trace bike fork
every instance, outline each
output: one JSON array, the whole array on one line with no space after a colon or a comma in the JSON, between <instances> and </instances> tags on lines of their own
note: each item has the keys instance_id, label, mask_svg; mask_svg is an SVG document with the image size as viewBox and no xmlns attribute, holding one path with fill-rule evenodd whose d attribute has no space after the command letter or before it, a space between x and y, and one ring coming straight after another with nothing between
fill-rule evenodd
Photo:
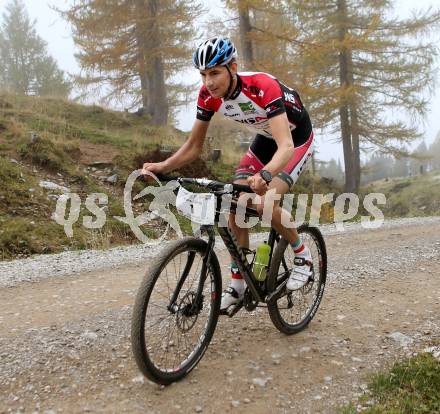
<instances>
[{"instance_id":1,"label":"bike fork","mask_svg":"<svg viewBox=\"0 0 440 414\"><path fill-rule=\"evenodd\" d=\"M201 226L200 232L205 231L209 236L207 248L205 255L203 259L202 266L201 275L199 279L198 287L195 299L193 304L193 308L197 306L197 311L201 310L203 302L203 293L202 295L204 285L207 278L208 273L208 269L215 243L215 236L214 231L212 226Z\"/></svg>"},{"instance_id":2,"label":"bike fork","mask_svg":"<svg viewBox=\"0 0 440 414\"><path fill-rule=\"evenodd\" d=\"M203 258L202 267L196 294L192 306L191 312L200 312L203 301L203 297L202 293L204 284L206 280L208 272L208 266L211 259L211 255L215 242L215 236L212 227L201 228L208 232L209 238L207 249L204 257ZM179 310L176 304L178 296L193 265L195 256L195 252L189 252L186 264L174 291L169 304L167 308L170 312L175 313Z\"/></svg>"}]
</instances>

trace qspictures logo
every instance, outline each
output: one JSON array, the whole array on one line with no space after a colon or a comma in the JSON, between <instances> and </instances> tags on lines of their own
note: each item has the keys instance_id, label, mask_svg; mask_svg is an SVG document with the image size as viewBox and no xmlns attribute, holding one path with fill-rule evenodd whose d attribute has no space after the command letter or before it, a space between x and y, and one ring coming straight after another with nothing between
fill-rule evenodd
<instances>
[{"instance_id":1,"label":"qspictures logo","mask_svg":"<svg viewBox=\"0 0 440 414\"><path fill-rule=\"evenodd\" d=\"M170 228L180 237L184 236L174 210L191 220L193 233L197 235L201 224L214 224L214 213L217 203L213 201L213 193L192 193L182 188L177 181L171 181L163 186L155 175L149 172L145 174L141 169L131 173L125 184L123 198L124 216L113 216L113 218L127 225L140 242L145 243L153 241L143 230L143 226L151 221L151 215L161 218L164 224L162 235L154 241L164 240ZM326 194L286 194L283 198L283 209L290 213L281 218L283 226L290 228L296 227L307 220L310 225L318 226L323 207L328 203L332 206L336 230L343 231L346 222L358 216L362 227L372 229L381 227L384 221L384 216L378 205L386 205L386 196L381 193L369 193L361 201L357 194L347 193L337 195L330 193ZM273 190L269 190L262 199L258 194L245 193L240 196L237 208L233 218L238 227L251 228L259 224L264 228L270 228L274 206L282 197ZM59 225L63 226L65 233L68 237L73 237L75 224L79 221L81 208L83 202L78 194L71 192L62 195L58 198L53 218ZM90 214L82 215L82 225L89 229L100 229L105 226L107 219L106 207L108 203L108 196L104 193L91 193L84 201L84 207ZM221 200L220 219L218 226L227 226L231 203L231 195L224 195ZM134 184L138 178L149 174L158 185L147 185L139 194L133 194ZM263 205L261 217L246 217L246 206L250 203ZM133 203L142 201L148 194L150 201L148 209L136 215ZM361 208L367 214L359 215Z\"/></svg>"}]
</instances>

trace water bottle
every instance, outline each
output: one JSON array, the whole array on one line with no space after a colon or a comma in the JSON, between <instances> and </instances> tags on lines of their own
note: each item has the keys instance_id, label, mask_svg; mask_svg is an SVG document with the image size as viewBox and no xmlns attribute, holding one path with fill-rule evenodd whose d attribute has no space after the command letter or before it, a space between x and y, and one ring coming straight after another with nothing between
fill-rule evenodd
<instances>
[{"instance_id":1,"label":"water bottle","mask_svg":"<svg viewBox=\"0 0 440 414\"><path fill-rule=\"evenodd\" d=\"M271 248L266 241L264 243L260 243L257 247L256 252L255 259L253 267L253 271L255 278L259 281L265 281L267 274L267 270L269 263Z\"/></svg>"}]
</instances>

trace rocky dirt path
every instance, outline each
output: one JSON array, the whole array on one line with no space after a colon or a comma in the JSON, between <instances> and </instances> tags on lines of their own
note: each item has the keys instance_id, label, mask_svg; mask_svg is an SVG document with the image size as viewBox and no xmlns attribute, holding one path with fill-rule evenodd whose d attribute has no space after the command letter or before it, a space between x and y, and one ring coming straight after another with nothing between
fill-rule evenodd
<instances>
[{"instance_id":1,"label":"rocky dirt path","mask_svg":"<svg viewBox=\"0 0 440 414\"><path fill-rule=\"evenodd\" d=\"M251 313L241 311L232 319L221 317L211 345L198 367L184 380L165 388L158 386L141 377L131 355L129 334L131 310L137 288L145 270L145 265L127 266L123 268L79 273L0 289L0 412L80 413L84 412L173 413L180 412L227 413L330 413L363 391L367 374L391 363L397 358L440 340L440 222L421 223L392 228L337 234L326 237L329 256L329 280L320 310L306 331L290 337L280 334L272 324L264 308ZM228 259L223 251L222 260L225 265Z\"/></svg>"}]
</instances>

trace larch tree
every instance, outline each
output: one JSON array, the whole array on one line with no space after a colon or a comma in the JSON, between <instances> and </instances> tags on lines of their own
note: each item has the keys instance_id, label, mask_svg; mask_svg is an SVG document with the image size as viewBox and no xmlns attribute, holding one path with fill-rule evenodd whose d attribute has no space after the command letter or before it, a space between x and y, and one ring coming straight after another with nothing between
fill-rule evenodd
<instances>
[{"instance_id":1,"label":"larch tree","mask_svg":"<svg viewBox=\"0 0 440 414\"><path fill-rule=\"evenodd\" d=\"M320 167L318 171L321 176L323 177L330 178L336 181L337 182L341 182L343 179L343 172L340 165L332 158L330 161L326 162L320 162Z\"/></svg>"},{"instance_id":2,"label":"larch tree","mask_svg":"<svg viewBox=\"0 0 440 414\"><path fill-rule=\"evenodd\" d=\"M326 128L331 134L340 136L343 146L345 170L345 192L357 192L360 184L360 151L378 147L382 152L400 155L405 153L406 144L419 137L416 120L424 116L428 104L427 96L433 89L435 78L434 64L438 48L428 36L440 23L440 11L427 10L423 13L414 13L409 19L399 19L391 15L393 2L389 0L310 0L306 2L298 0L289 0L289 9L299 30L297 57L302 66L296 69L304 84L304 100L308 102L315 126Z\"/></svg>"},{"instance_id":3,"label":"larch tree","mask_svg":"<svg viewBox=\"0 0 440 414\"><path fill-rule=\"evenodd\" d=\"M70 83L66 78L64 72L60 70L55 60L47 53L47 43L36 33L35 22L31 21L21 0L13 0L6 5L6 10L2 17L0 28L0 89L23 95L53 96L66 97L70 94L71 87Z\"/></svg>"},{"instance_id":4,"label":"larch tree","mask_svg":"<svg viewBox=\"0 0 440 414\"><path fill-rule=\"evenodd\" d=\"M192 49L187 44L194 36L194 21L201 13L201 7L196 3L186 0L76 0L73 6L63 14L73 27L73 38L79 50L77 58L83 71L77 80L81 85L101 87L106 84L107 90L104 97L107 101L118 99L125 102L130 98L132 107L141 105L143 112L150 116L152 124L159 125L167 124L170 110L174 109L183 91L182 85L172 80L175 74L190 65Z\"/></svg>"},{"instance_id":5,"label":"larch tree","mask_svg":"<svg viewBox=\"0 0 440 414\"><path fill-rule=\"evenodd\" d=\"M391 177L393 172L393 156L379 152L375 152L368 160L363 167L364 169L363 182L367 183Z\"/></svg>"}]
</instances>

